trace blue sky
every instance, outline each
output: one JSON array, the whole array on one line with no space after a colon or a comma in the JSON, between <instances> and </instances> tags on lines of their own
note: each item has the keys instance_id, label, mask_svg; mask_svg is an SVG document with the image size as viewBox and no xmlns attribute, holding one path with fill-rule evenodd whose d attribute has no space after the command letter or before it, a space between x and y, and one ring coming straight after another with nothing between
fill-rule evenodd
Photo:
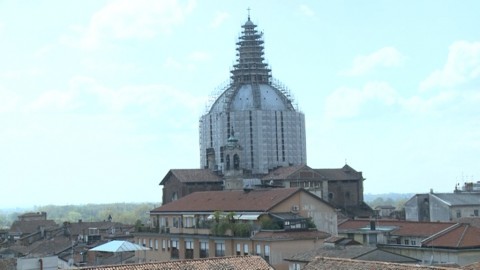
<instances>
[{"instance_id":1,"label":"blue sky","mask_svg":"<svg viewBox=\"0 0 480 270\"><path fill-rule=\"evenodd\" d=\"M170 168L199 168L198 122L210 97L229 79L229 72L235 60L235 45L250 6L252 20L264 34L266 58L272 69L273 76L288 86L306 117L307 155L308 165L314 168L340 168L346 163L364 173L366 193L449 191L458 183L480 180L480 32L479 1L143 1L12 1L0 1L0 182L1 186L0 207L88 203L161 201L161 189L158 184Z\"/></svg>"}]
</instances>

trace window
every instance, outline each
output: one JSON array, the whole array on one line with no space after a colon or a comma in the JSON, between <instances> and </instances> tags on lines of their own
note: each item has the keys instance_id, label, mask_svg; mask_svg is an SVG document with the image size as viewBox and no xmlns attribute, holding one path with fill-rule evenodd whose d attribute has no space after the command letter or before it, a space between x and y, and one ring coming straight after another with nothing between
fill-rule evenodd
<instances>
[{"instance_id":1,"label":"window","mask_svg":"<svg viewBox=\"0 0 480 270\"><path fill-rule=\"evenodd\" d=\"M241 255L241 245L242 244L238 243L236 245L236 255L239 256Z\"/></svg>"},{"instance_id":2,"label":"window","mask_svg":"<svg viewBox=\"0 0 480 270\"><path fill-rule=\"evenodd\" d=\"M94 235L99 235L99 229L97 228L89 228L88 230L89 234L87 234L91 236Z\"/></svg>"},{"instance_id":3,"label":"window","mask_svg":"<svg viewBox=\"0 0 480 270\"><path fill-rule=\"evenodd\" d=\"M476 209L474 211L474 216L479 216L479 211L480 210Z\"/></svg>"},{"instance_id":4,"label":"window","mask_svg":"<svg viewBox=\"0 0 480 270\"><path fill-rule=\"evenodd\" d=\"M157 239L155 241L155 250L158 250L159 248L159 243Z\"/></svg>"},{"instance_id":5,"label":"window","mask_svg":"<svg viewBox=\"0 0 480 270\"><path fill-rule=\"evenodd\" d=\"M416 245L416 241L415 240L411 240L411 245Z\"/></svg>"},{"instance_id":6,"label":"window","mask_svg":"<svg viewBox=\"0 0 480 270\"><path fill-rule=\"evenodd\" d=\"M208 242L200 242L200 258L208 258L209 256L209 247Z\"/></svg>"},{"instance_id":7,"label":"window","mask_svg":"<svg viewBox=\"0 0 480 270\"><path fill-rule=\"evenodd\" d=\"M185 259L193 259L194 254L193 241L185 241Z\"/></svg>"},{"instance_id":8,"label":"window","mask_svg":"<svg viewBox=\"0 0 480 270\"><path fill-rule=\"evenodd\" d=\"M145 248L146 246L146 239L143 239L143 242L142 244Z\"/></svg>"},{"instance_id":9,"label":"window","mask_svg":"<svg viewBox=\"0 0 480 270\"><path fill-rule=\"evenodd\" d=\"M347 233L347 238L352 239L354 239L354 233Z\"/></svg>"},{"instance_id":10,"label":"window","mask_svg":"<svg viewBox=\"0 0 480 270\"><path fill-rule=\"evenodd\" d=\"M149 248L151 248L152 250L153 246L153 239L150 239L149 242Z\"/></svg>"},{"instance_id":11,"label":"window","mask_svg":"<svg viewBox=\"0 0 480 270\"><path fill-rule=\"evenodd\" d=\"M369 243L370 245L374 245L377 244L377 234L369 234Z\"/></svg>"},{"instance_id":12,"label":"window","mask_svg":"<svg viewBox=\"0 0 480 270\"><path fill-rule=\"evenodd\" d=\"M173 201L178 200L178 196L177 192L173 192L172 195L172 199L171 200Z\"/></svg>"},{"instance_id":13,"label":"window","mask_svg":"<svg viewBox=\"0 0 480 270\"><path fill-rule=\"evenodd\" d=\"M173 227L178 228L179 228L179 219L177 217L173 217Z\"/></svg>"},{"instance_id":14,"label":"window","mask_svg":"<svg viewBox=\"0 0 480 270\"><path fill-rule=\"evenodd\" d=\"M217 242L216 244L215 242L215 256L217 257L221 257L225 256L225 245L226 244Z\"/></svg>"},{"instance_id":15,"label":"window","mask_svg":"<svg viewBox=\"0 0 480 270\"><path fill-rule=\"evenodd\" d=\"M461 211L459 210L456 211L456 216L457 218L461 218Z\"/></svg>"},{"instance_id":16,"label":"window","mask_svg":"<svg viewBox=\"0 0 480 270\"><path fill-rule=\"evenodd\" d=\"M270 253L270 249L269 245L265 245L264 248L264 258L268 263L269 261Z\"/></svg>"},{"instance_id":17,"label":"window","mask_svg":"<svg viewBox=\"0 0 480 270\"><path fill-rule=\"evenodd\" d=\"M184 227L187 228L193 228L195 226L194 221L194 217L192 216L186 216L188 217L184 217Z\"/></svg>"},{"instance_id":18,"label":"window","mask_svg":"<svg viewBox=\"0 0 480 270\"><path fill-rule=\"evenodd\" d=\"M179 244L178 240L172 240L171 243L171 259L179 259Z\"/></svg>"},{"instance_id":19,"label":"window","mask_svg":"<svg viewBox=\"0 0 480 270\"><path fill-rule=\"evenodd\" d=\"M299 263L290 263L289 268L289 270L300 270L301 268Z\"/></svg>"},{"instance_id":20,"label":"window","mask_svg":"<svg viewBox=\"0 0 480 270\"><path fill-rule=\"evenodd\" d=\"M138 245L142 245L142 239L140 237L138 240Z\"/></svg>"},{"instance_id":21,"label":"window","mask_svg":"<svg viewBox=\"0 0 480 270\"><path fill-rule=\"evenodd\" d=\"M165 242L167 242L164 238L162 241L162 250L164 251L166 248L167 243Z\"/></svg>"},{"instance_id":22,"label":"window","mask_svg":"<svg viewBox=\"0 0 480 270\"><path fill-rule=\"evenodd\" d=\"M256 246L256 255L257 255L261 256L262 252L260 251L262 251L261 246L262 245L258 244Z\"/></svg>"},{"instance_id":23,"label":"window","mask_svg":"<svg viewBox=\"0 0 480 270\"><path fill-rule=\"evenodd\" d=\"M244 244L244 255L248 255L249 253L249 248L248 244Z\"/></svg>"},{"instance_id":24,"label":"window","mask_svg":"<svg viewBox=\"0 0 480 270\"><path fill-rule=\"evenodd\" d=\"M405 239L404 242L405 245L409 245L409 239Z\"/></svg>"}]
</instances>

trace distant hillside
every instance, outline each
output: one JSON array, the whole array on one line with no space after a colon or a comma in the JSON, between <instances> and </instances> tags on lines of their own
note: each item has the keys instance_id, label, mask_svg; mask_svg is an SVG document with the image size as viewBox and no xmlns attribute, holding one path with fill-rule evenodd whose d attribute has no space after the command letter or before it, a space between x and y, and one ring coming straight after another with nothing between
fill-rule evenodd
<instances>
[{"instance_id":1,"label":"distant hillside","mask_svg":"<svg viewBox=\"0 0 480 270\"><path fill-rule=\"evenodd\" d=\"M369 194L364 194L364 200L367 202L371 202L378 198L383 198L384 200L391 199L395 201L397 200L404 199L410 199L416 193L393 193L377 194L373 194L367 193Z\"/></svg>"},{"instance_id":2,"label":"distant hillside","mask_svg":"<svg viewBox=\"0 0 480 270\"><path fill-rule=\"evenodd\" d=\"M114 203L110 204L98 204L76 205L68 205L60 206L56 205L38 206L31 209L10 209L0 210L0 228L10 227L13 222L17 219L18 215L28 212L47 212L47 218L53 220L59 224L61 224L66 221L73 222L78 222L79 220L88 221L100 221L107 220L110 215L112 217L112 221L127 224L135 224L139 219L141 223L146 224L149 222L149 211L161 205L159 203Z\"/></svg>"}]
</instances>

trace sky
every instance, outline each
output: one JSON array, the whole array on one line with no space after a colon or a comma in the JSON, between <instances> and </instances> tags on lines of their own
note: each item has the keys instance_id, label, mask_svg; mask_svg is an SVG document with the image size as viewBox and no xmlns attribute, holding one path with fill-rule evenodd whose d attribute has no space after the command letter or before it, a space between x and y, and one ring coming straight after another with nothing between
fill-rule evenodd
<instances>
[{"instance_id":1,"label":"sky","mask_svg":"<svg viewBox=\"0 0 480 270\"><path fill-rule=\"evenodd\" d=\"M364 174L364 193L404 193L451 192L457 183L480 181L480 29L480 1L276 1L196 1L154 0L110 1L94 0L72 1L55 0L35 1L0 0L0 208L116 202L161 202L160 182L170 169L195 168L200 167L198 124L208 102L229 79L229 72L236 59L236 43L250 10L251 19L264 34L266 59L272 70L272 75L289 88L306 119L307 163L311 168L340 168L346 163Z\"/></svg>"}]
</instances>

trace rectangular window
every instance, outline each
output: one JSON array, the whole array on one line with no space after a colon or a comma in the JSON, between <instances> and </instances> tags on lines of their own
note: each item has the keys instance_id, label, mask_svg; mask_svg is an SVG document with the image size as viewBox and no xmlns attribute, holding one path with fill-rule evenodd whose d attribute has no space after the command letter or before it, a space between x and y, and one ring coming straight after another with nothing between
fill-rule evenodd
<instances>
[{"instance_id":1,"label":"rectangular window","mask_svg":"<svg viewBox=\"0 0 480 270\"><path fill-rule=\"evenodd\" d=\"M194 217L185 217L184 220L184 227L187 228L191 228L195 226L194 221Z\"/></svg>"},{"instance_id":2,"label":"rectangular window","mask_svg":"<svg viewBox=\"0 0 480 270\"><path fill-rule=\"evenodd\" d=\"M300 270L301 268L300 269L300 264L298 263L291 263L289 266L289 270Z\"/></svg>"},{"instance_id":3,"label":"rectangular window","mask_svg":"<svg viewBox=\"0 0 480 270\"><path fill-rule=\"evenodd\" d=\"M414 240L412 240L411 243L411 245L416 245L416 241Z\"/></svg>"},{"instance_id":4,"label":"rectangular window","mask_svg":"<svg viewBox=\"0 0 480 270\"><path fill-rule=\"evenodd\" d=\"M142 246L140 245L142 245L142 240L140 237L138 240L138 245Z\"/></svg>"},{"instance_id":5,"label":"rectangular window","mask_svg":"<svg viewBox=\"0 0 480 270\"><path fill-rule=\"evenodd\" d=\"M157 239L155 241L155 250L158 250L159 248L159 243Z\"/></svg>"},{"instance_id":6,"label":"rectangular window","mask_svg":"<svg viewBox=\"0 0 480 270\"><path fill-rule=\"evenodd\" d=\"M270 249L269 245L265 245L264 248L264 258L268 263L269 261L270 253Z\"/></svg>"},{"instance_id":7,"label":"rectangular window","mask_svg":"<svg viewBox=\"0 0 480 270\"><path fill-rule=\"evenodd\" d=\"M244 244L244 255L248 255L249 253L249 248L248 244Z\"/></svg>"},{"instance_id":8,"label":"rectangular window","mask_svg":"<svg viewBox=\"0 0 480 270\"><path fill-rule=\"evenodd\" d=\"M142 244L145 248L146 246L146 239L143 239L143 242Z\"/></svg>"},{"instance_id":9,"label":"rectangular window","mask_svg":"<svg viewBox=\"0 0 480 270\"><path fill-rule=\"evenodd\" d=\"M167 242L164 238L162 241L162 250L165 250L167 245L166 241Z\"/></svg>"},{"instance_id":10,"label":"rectangular window","mask_svg":"<svg viewBox=\"0 0 480 270\"><path fill-rule=\"evenodd\" d=\"M178 240L172 240L171 243L171 259L179 259L179 249L178 249L179 247Z\"/></svg>"},{"instance_id":11,"label":"rectangular window","mask_svg":"<svg viewBox=\"0 0 480 270\"><path fill-rule=\"evenodd\" d=\"M459 210L456 211L456 216L457 218L461 218L461 211Z\"/></svg>"},{"instance_id":12,"label":"rectangular window","mask_svg":"<svg viewBox=\"0 0 480 270\"><path fill-rule=\"evenodd\" d=\"M185 241L185 258L188 259L193 259L194 254L193 241Z\"/></svg>"},{"instance_id":13,"label":"rectangular window","mask_svg":"<svg viewBox=\"0 0 480 270\"><path fill-rule=\"evenodd\" d=\"M215 256L217 257L221 257L225 256L225 244L223 243L215 243Z\"/></svg>"},{"instance_id":14,"label":"rectangular window","mask_svg":"<svg viewBox=\"0 0 480 270\"><path fill-rule=\"evenodd\" d=\"M262 252L260 251L262 251L261 246L262 245L258 244L256 246L256 255L257 255L261 256Z\"/></svg>"},{"instance_id":15,"label":"rectangular window","mask_svg":"<svg viewBox=\"0 0 480 270\"><path fill-rule=\"evenodd\" d=\"M150 239L149 242L149 248L151 248L152 250L153 246L153 239Z\"/></svg>"},{"instance_id":16,"label":"rectangular window","mask_svg":"<svg viewBox=\"0 0 480 270\"><path fill-rule=\"evenodd\" d=\"M405 239L404 242L405 245L409 245L409 239Z\"/></svg>"},{"instance_id":17,"label":"rectangular window","mask_svg":"<svg viewBox=\"0 0 480 270\"><path fill-rule=\"evenodd\" d=\"M480 210L476 209L474 211L474 216L479 216L479 211Z\"/></svg>"},{"instance_id":18,"label":"rectangular window","mask_svg":"<svg viewBox=\"0 0 480 270\"><path fill-rule=\"evenodd\" d=\"M208 258L209 256L209 246L208 242L200 242L200 258Z\"/></svg>"},{"instance_id":19,"label":"rectangular window","mask_svg":"<svg viewBox=\"0 0 480 270\"><path fill-rule=\"evenodd\" d=\"M238 243L236 245L236 255L239 256L241 255L241 245L242 244Z\"/></svg>"},{"instance_id":20,"label":"rectangular window","mask_svg":"<svg viewBox=\"0 0 480 270\"><path fill-rule=\"evenodd\" d=\"M173 227L178 228L179 228L179 222L177 217L173 217Z\"/></svg>"}]
</instances>

